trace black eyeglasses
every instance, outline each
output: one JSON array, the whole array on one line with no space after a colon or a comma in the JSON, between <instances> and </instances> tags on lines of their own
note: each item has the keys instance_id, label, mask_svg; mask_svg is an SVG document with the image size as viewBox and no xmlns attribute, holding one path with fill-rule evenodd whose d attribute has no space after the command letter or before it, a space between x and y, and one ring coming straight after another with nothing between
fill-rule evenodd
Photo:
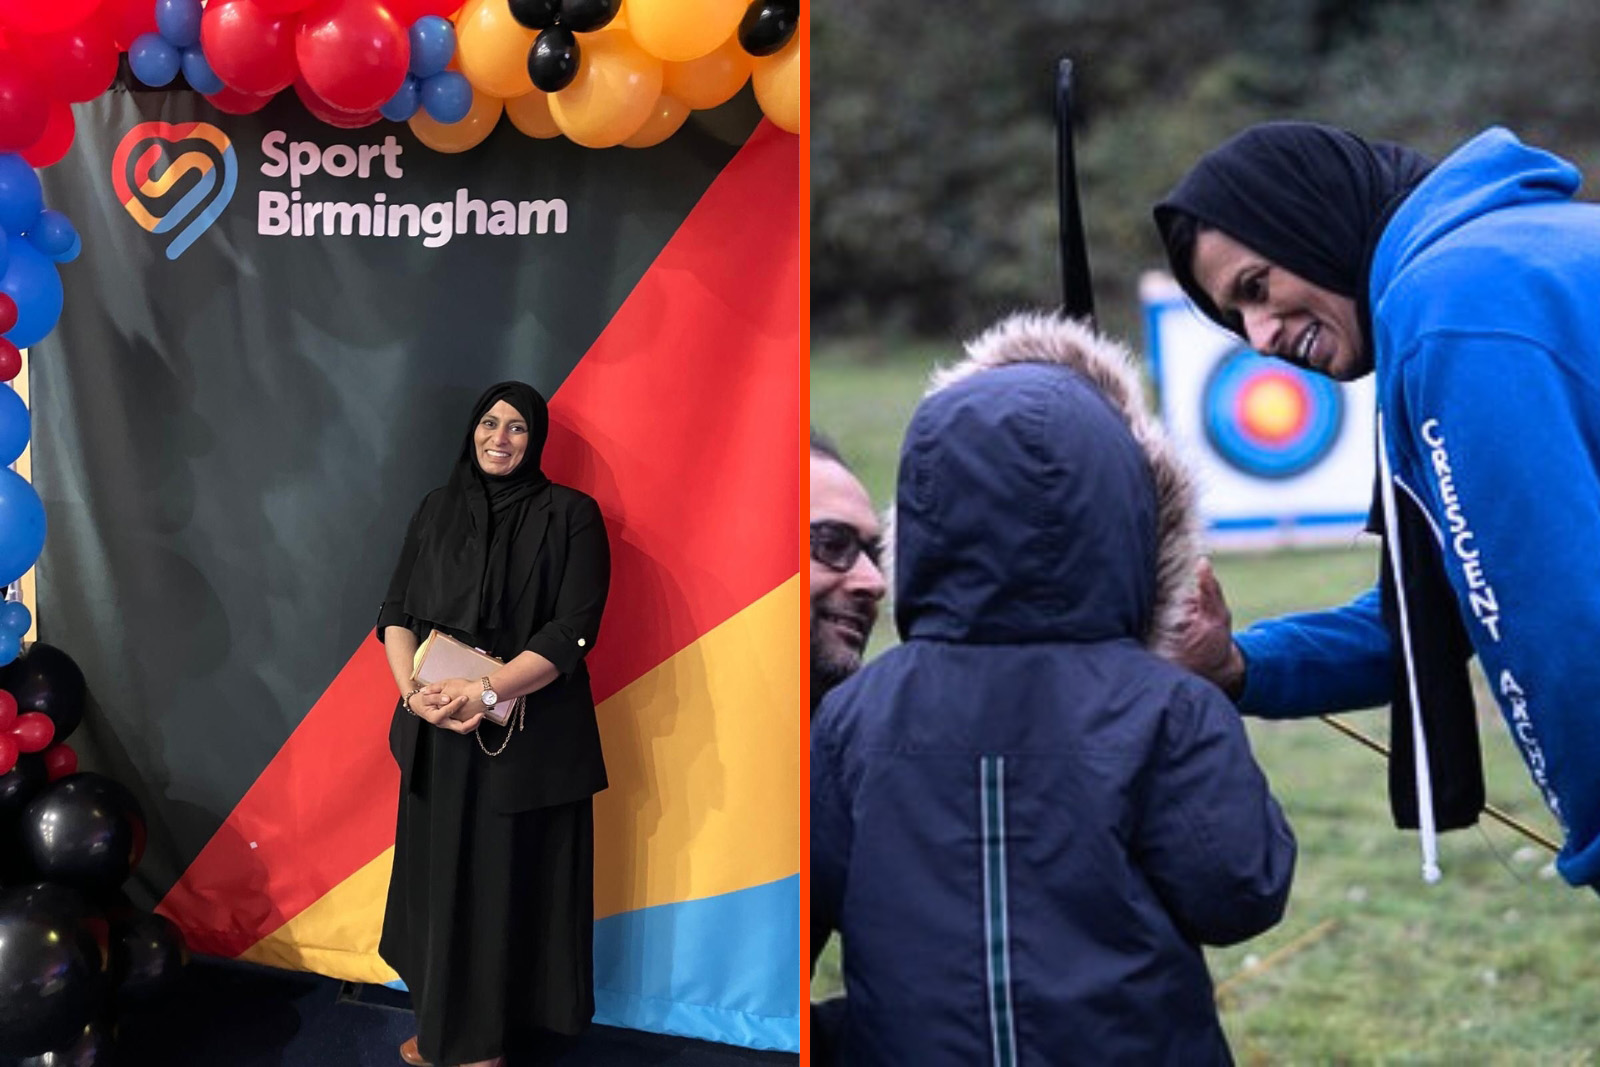
<instances>
[{"instance_id":1,"label":"black eyeglasses","mask_svg":"<svg viewBox=\"0 0 1600 1067\"><path fill-rule=\"evenodd\" d=\"M810 523L810 558L837 573L845 573L853 568L861 555L865 554L874 567L879 567L883 544L876 538L864 538L855 527L843 522L826 520Z\"/></svg>"}]
</instances>

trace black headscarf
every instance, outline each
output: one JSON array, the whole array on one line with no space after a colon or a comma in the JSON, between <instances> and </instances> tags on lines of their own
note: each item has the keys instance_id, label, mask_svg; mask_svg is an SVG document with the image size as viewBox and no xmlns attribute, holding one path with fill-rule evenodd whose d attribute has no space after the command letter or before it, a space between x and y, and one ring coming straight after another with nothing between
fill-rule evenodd
<instances>
[{"instance_id":1,"label":"black headscarf","mask_svg":"<svg viewBox=\"0 0 1600 1067\"><path fill-rule=\"evenodd\" d=\"M1221 312L1197 284L1192 271L1193 232L1181 219L1182 215L1221 231L1260 255L1320 287L1355 300L1368 353L1373 352L1366 281L1372 255L1393 210L1432 168L1432 162L1417 152L1395 144L1367 141L1353 133L1317 123L1284 121L1252 126L1203 156L1153 212L1167 250L1172 272L1193 302L1212 320L1243 337L1240 321Z\"/></svg>"},{"instance_id":2,"label":"black headscarf","mask_svg":"<svg viewBox=\"0 0 1600 1067\"><path fill-rule=\"evenodd\" d=\"M549 507L549 481L539 465L550 421L545 400L534 388L522 382L510 381L493 385L476 401L463 443L450 477L432 513L436 518L421 532L418 554L403 604L407 615L489 640L501 624L510 550L530 510ZM528 425L526 449L519 465L506 475L487 475L476 460L475 431L487 411L502 399L516 409Z\"/></svg>"}]
</instances>

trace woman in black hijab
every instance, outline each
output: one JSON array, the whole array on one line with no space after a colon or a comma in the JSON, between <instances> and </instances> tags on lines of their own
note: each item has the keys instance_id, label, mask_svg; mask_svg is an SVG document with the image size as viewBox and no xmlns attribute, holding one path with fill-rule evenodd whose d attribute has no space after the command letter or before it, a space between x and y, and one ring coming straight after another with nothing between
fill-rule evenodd
<instances>
[{"instance_id":1,"label":"woman in black hijab","mask_svg":"<svg viewBox=\"0 0 1600 1067\"><path fill-rule=\"evenodd\" d=\"M1600 584L1582 581L1600 537L1600 388L1600 300L1600 208L1574 199L1582 176L1573 165L1498 128L1480 133L1436 165L1412 151L1313 123L1281 122L1252 127L1203 157L1153 212L1175 276L1203 313L1263 352L1340 381L1376 373L1379 480L1373 527L1384 535L1383 572L1376 588L1341 609L1270 620L1232 636L1222 590L1204 569L1180 660L1231 693L1245 712L1280 719L1391 703L1395 716L1389 792L1396 823L1421 829L1425 878L1438 878L1433 832L1474 823L1485 798L1466 660L1477 653L1534 780L1567 834L1556 868L1571 884L1600 886L1600 661L1589 648L1600 627Z\"/></svg>"},{"instance_id":2,"label":"woman in black hijab","mask_svg":"<svg viewBox=\"0 0 1600 1067\"><path fill-rule=\"evenodd\" d=\"M490 1067L540 1029L575 1034L592 1018L593 839L592 796L607 785L585 657L594 644L609 586L609 550L603 519L592 497L549 481L539 467L549 422L545 400L527 384L505 381L480 396L449 481L424 499L412 519L376 626L402 697L391 723L390 743L401 772L396 848L380 951L410 988L419 1032L400 1049L407 1063ZM418 644L434 629L493 654L505 664L485 678L459 678L416 689L410 682ZM525 705L500 728L484 717L485 707L522 698Z\"/></svg>"}]
</instances>

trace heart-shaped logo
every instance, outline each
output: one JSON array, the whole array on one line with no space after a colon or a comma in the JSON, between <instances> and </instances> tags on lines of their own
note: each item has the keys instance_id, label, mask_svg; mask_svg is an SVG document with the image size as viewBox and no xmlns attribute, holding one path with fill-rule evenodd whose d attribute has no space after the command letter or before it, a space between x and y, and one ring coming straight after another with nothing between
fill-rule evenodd
<instances>
[{"instance_id":1,"label":"heart-shaped logo","mask_svg":"<svg viewBox=\"0 0 1600 1067\"><path fill-rule=\"evenodd\" d=\"M200 122L173 124L155 121L137 125L122 138L112 162L111 177L118 198L133 220L149 232L158 234L177 233L165 251L167 259L176 259L218 218L233 196L237 179L236 154L229 138L218 127Z\"/></svg>"}]
</instances>

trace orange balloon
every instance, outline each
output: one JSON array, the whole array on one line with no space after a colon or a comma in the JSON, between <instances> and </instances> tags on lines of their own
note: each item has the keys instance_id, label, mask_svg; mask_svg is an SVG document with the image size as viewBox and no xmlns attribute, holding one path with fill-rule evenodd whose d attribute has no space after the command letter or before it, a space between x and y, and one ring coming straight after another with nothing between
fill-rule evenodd
<instances>
[{"instance_id":1,"label":"orange balloon","mask_svg":"<svg viewBox=\"0 0 1600 1067\"><path fill-rule=\"evenodd\" d=\"M576 76L567 87L549 97L550 112L556 124L569 139L584 146L597 148L617 145L640 130L660 97L662 82L662 62L641 49L626 31L607 30L579 36L581 58Z\"/></svg>"},{"instance_id":2,"label":"orange balloon","mask_svg":"<svg viewBox=\"0 0 1600 1067\"><path fill-rule=\"evenodd\" d=\"M691 109L682 101L664 91L659 97L649 116L637 132L622 142L624 146L632 148L645 148L659 144L678 131L687 119Z\"/></svg>"},{"instance_id":3,"label":"orange balloon","mask_svg":"<svg viewBox=\"0 0 1600 1067\"><path fill-rule=\"evenodd\" d=\"M792 133L799 133L801 122L801 99L800 84L801 66L800 45L803 35L797 31L788 43L778 52L770 56L753 58L751 78L756 98L767 118L782 129Z\"/></svg>"},{"instance_id":4,"label":"orange balloon","mask_svg":"<svg viewBox=\"0 0 1600 1067\"><path fill-rule=\"evenodd\" d=\"M505 101L505 112L515 127L528 137L543 139L561 136L561 131L551 114L548 94L537 89L530 93Z\"/></svg>"},{"instance_id":5,"label":"orange balloon","mask_svg":"<svg viewBox=\"0 0 1600 1067\"><path fill-rule=\"evenodd\" d=\"M751 71L751 56L740 46L736 32L714 50L702 57L684 62L667 62L663 74L663 91L681 100L691 109L705 109L718 106L734 96L748 79Z\"/></svg>"},{"instance_id":6,"label":"orange balloon","mask_svg":"<svg viewBox=\"0 0 1600 1067\"><path fill-rule=\"evenodd\" d=\"M504 108L504 100L475 89L472 105L467 115L460 121L450 124L439 123L420 110L408 121L412 131L423 144L439 153L459 153L475 147L488 137L497 123Z\"/></svg>"},{"instance_id":7,"label":"orange balloon","mask_svg":"<svg viewBox=\"0 0 1600 1067\"><path fill-rule=\"evenodd\" d=\"M461 72L476 89L501 98L519 97L534 89L527 67L528 54L538 34L522 26L511 16L508 0L469 0L458 15L456 25L458 58Z\"/></svg>"},{"instance_id":8,"label":"orange balloon","mask_svg":"<svg viewBox=\"0 0 1600 1067\"><path fill-rule=\"evenodd\" d=\"M748 0L627 0L628 29L641 48L665 61L684 62L707 55L734 34L748 4Z\"/></svg>"}]
</instances>

